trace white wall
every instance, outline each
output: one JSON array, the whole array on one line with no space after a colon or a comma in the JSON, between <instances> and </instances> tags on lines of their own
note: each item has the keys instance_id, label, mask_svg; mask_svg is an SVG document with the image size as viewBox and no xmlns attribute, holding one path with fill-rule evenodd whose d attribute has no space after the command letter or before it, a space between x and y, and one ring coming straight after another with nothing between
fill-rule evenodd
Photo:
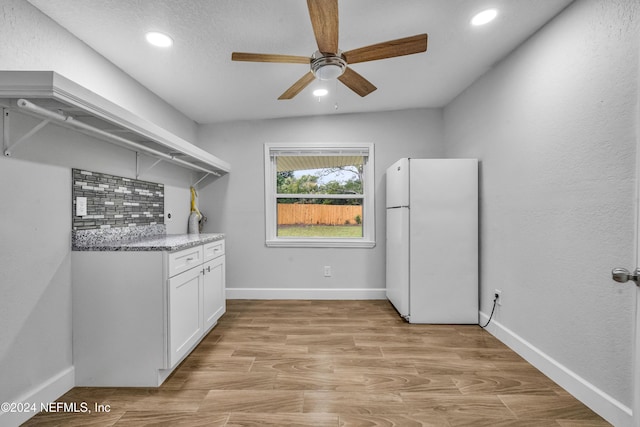
<instances>
[{"instance_id":1,"label":"white wall","mask_svg":"<svg viewBox=\"0 0 640 427\"><path fill-rule=\"evenodd\" d=\"M348 296L342 289L382 289L385 285L385 197L384 174L387 167L400 157L441 157L443 153L442 115L440 110L420 109L394 112L256 121L247 121L201 126L199 145L233 164L233 172L206 187L200 192L199 207L208 217L207 230L227 233L227 287L232 289L230 295L238 297L328 297L337 295ZM376 247L372 249L265 248L263 146L264 142L371 142L375 144L376 226ZM323 265L332 266L332 278L323 277ZM295 293L294 289L315 289L325 291ZM288 288L285 294L274 294L273 288ZM243 291L239 288L254 288L262 291Z\"/></svg>"},{"instance_id":2,"label":"white wall","mask_svg":"<svg viewBox=\"0 0 640 427\"><path fill-rule=\"evenodd\" d=\"M71 168L80 168L135 178L135 153L54 125L48 125L33 137L13 149L13 158L0 157L0 402L51 401L73 386L71 311L70 235L71 231ZM187 119L31 6L25 0L3 0L0 4L0 70L53 70L187 139L194 140L196 124ZM190 172L172 165L162 163L139 179L165 183L165 211L172 211L174 219L166 225L169 232L185 232L189 210L189 187L192 177ZM39 121L16 112L11 114L10 136L12 140L22 135ZM31 414L0 414L0 425L16 425Z\"/></svg>"},{"instance_id":3,"label":"white wall","mask_svg":"<svg viewBox=\"0 0 640 427\"><path fill-rule=\"evenodd\" d=\"M501 288L503 303L496 311L497 328L492 330L536 359L531 350L543 352L542 365L564 385L588 401L601 391L604 399L589 402L595 409L623 417L613 419L628 421L622 414L632 406L632 367L635 288L631 285L621 286L611 280L611 268L619 266L635 269L634 226L638 100L639 5L635 0L588 0L576 2L447 106L444 113L447 156L481 158L481 311L490 313L494 289ZM589 394L567 378L574 373L594 392ZM609 398L613 407L603 402Z\"/></svg>"}]
</instances>

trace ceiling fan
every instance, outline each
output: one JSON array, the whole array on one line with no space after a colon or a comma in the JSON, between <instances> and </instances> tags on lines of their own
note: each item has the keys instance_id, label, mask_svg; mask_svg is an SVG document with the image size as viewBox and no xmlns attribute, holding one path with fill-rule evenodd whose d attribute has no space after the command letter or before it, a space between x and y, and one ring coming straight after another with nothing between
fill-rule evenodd
<instances>
[{"instance_id":1,"label":"ceiling fan","mask_svg":"<svg viewBox=\"0 0 640 427\"><path fill-rule=\"evenodd\" d=\"M352 90L362 97L366 96L377 89L374 85L347 65L363 62L371 61L424 52L427 48L427 34L423 34L380 43L344 52L338 50L338 0L306 0L318 49L311 57L290 55L233 52L231 60L236 61L282 63L309 64L311 69L280 96L278 100L292 99L316 78L323 80L337 79Z\"/></svg>"}]
</instances>

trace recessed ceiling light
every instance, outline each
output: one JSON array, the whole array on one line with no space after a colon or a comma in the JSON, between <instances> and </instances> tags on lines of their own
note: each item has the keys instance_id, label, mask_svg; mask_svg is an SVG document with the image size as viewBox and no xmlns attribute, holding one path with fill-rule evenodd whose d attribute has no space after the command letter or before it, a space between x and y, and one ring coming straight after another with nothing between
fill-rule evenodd
<instances>
[{"instance_id":1,"label":"recessed ceiling light","mask_svg":"<svg viewBox=\"0 0 640 427\"><path fill-rule=\"evenodd\" d=\"M487 9L475 15L471 20L471 24L475 26L485 25L495 19L497 15L497 9Z\"/></svg>"},{"instance_id":2,"label":"recessed ceiling light","mask_svg":"<svg viewBox=\"0 0 640 427\"><path fill-rule=\"evenodd\" d=\"M146 32L146 40L151 44L155 46L162 47L170 47L173 43L173 39L169 36L163 33L157 32Z\"/></svg>"},{"instance_id":3,"label":"recessed ceiling light","mask_svg":"<svg viewBox=\"0 0 640 427\"><path fill-rule=\"evenodd\" d=\"M326 89L317 89L313 91L313 95L317 97L320 97L325 96L328 94L328 90Z\"/></svg>"}]
</instances>

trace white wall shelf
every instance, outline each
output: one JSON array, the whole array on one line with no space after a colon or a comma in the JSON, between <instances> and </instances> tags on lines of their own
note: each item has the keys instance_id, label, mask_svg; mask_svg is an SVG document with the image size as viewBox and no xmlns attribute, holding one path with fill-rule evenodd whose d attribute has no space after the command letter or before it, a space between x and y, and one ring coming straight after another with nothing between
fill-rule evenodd
<instances>
[{"instance_id":1,"label":"white wall shelf","mask_svg":"<svg viewBox=\"0 0 640 427\"><path fill-rule=\"evenodd\" d=\"M8 122L8 111L18 111L43 119L32 133L49 123L67 127L90 135L114 144L128 148L137 153L147 155L191 169L219 177L230 172L230 167L228 163L157 125L135 114L52 71L0 71L0 98L5 109L4 121ZM9 140L8 124L5 122L3 140L5 155L10 156L10 149L31 135L20 136L16 141Z\"/></svg>"}]
</instances>

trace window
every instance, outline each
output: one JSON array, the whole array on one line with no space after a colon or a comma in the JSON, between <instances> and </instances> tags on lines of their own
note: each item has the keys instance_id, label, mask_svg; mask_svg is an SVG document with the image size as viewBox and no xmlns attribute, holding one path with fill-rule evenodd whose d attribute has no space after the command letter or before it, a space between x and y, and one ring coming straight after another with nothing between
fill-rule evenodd
<instances>
[{"instance_id":1,"label":"window","mask_svg":"<svg viewBox=\"0 0 640 427\"><path fill-rule=\"evenodd\" d=\"M341 144L280 144L270 143L265 145L265 198L266 246L305 247L375 247L373 144L365 143Z\"/></svg>"}]
</instances>

